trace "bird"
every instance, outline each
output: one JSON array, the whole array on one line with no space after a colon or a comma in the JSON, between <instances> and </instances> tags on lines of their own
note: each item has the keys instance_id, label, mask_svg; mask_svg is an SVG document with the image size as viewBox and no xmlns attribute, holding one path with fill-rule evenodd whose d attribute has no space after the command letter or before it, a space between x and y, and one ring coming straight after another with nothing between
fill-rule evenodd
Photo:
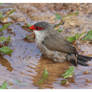
<instances>
[{"instance_id":1,"label":"bird","mask_svg":"<svg viewBox=\"0 0 92 92\"><path fill-rule=\"evenodd\" d=\"M71 63L72 65L77 66L77 65L88 66L87 61L90 61L92 58L92 57L90 57L82 55L79 54L76 49L72 44L73 43L68 42L65 38L63 34L60 34L56 29L55 31L54 25L44 21L40 21L42 22L38 22L30 26L29 29L33 30L35 34L36 38L35 39L37 45L41 52L43 56L52 60L57 63L58 62L63 62L67 61Z\"/></svg>"}]
</instances>

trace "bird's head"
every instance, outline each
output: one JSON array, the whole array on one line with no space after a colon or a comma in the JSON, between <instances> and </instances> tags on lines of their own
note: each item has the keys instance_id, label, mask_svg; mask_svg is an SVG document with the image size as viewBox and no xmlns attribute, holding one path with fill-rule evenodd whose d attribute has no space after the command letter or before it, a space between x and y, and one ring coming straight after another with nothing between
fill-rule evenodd
<instances>
[{"instance_id":1,"label":"bird's head","mask_svg":"<svg viewBox=\"0 0 92 92\"><path fill-rule=\"evenodd\" d=\"M38 22L33 25L28 28L32 30L35 31L43 31L51 28L51 25L47 22Z\"/></svg>"}]
</instances>

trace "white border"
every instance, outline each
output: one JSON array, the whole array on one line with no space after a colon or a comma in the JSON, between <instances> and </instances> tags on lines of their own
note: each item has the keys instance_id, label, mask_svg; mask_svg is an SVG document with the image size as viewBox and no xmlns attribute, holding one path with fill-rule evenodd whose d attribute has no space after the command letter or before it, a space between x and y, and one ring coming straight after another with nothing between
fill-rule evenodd
<instances>
[{"instance_id":1,"label":"white border","mask_svg":"<svg viewBox=\"0 0 92 92\"><path fill-rule=\"evenodd\" d=\"M92 0L2 0L4 1L0 1L0 3L92 3ZM20 92L18 91L25 92L57 92L55 91L60 92L82 92L80 91L85 92L92 92L92 90L90 89L85 90L87 89L80 89L82 90L76 89L25 89L27 90L23 89L15 89L17 90L13 89L8 89L6 90L1 90L1 92Z\"/></svg>"},{"instance_id":2,"label":"white border","mask_svg":"<svg viewBox=\"0 0 92 92\"><path fill-rule=\"evenodd\" d=\"M0 0L0 2L5 3L92 3L92 0Z\"/></svg>"},{"instance_id":3,"label":"white border","mask_svg":"<svg viewBox=\"0 0 92 92\"><path fill-rule=\"evenodd\" d=\"M13 89L15 90L11 89L6 89L8 90L1 90L1 92L8 92L6 91L11 92L92 92L92 90L90 89L83 89L85 90L77 89L61 89L63 90L59 89Z\"/></svg>"}]
</instances>

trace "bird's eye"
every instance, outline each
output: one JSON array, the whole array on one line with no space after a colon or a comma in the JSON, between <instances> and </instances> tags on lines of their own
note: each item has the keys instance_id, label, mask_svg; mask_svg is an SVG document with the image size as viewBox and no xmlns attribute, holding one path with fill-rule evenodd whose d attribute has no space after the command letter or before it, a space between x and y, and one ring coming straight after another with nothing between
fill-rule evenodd
<instances>
[{"instance_id":1,"label":"bird's eye","mask_svg":"<svg viewBox=\"0 0 92 92\"><path fill-rule=\"evenodd\" d=\"M35 26L36 30L40 29L36 26L36 28Z\"/></svg>"},{"instance_id":2,"label":"bird's eye","mask_svg":"<svg viewBox=\"0 0 92 92\"><path fill-rule=\"evenodd\" d=\"M44 28L36 26L36 30L42 30Z\"/></svg>"},{"instance_id":3,"label":"bird's eye","mask_svg":"<svg viewBox=\"0 0 92 92\"><path fill-rule=\"evenodd\" d=\"M37 30L39 30L39 27L36 27Z\"/></svg>"}]
</instances>

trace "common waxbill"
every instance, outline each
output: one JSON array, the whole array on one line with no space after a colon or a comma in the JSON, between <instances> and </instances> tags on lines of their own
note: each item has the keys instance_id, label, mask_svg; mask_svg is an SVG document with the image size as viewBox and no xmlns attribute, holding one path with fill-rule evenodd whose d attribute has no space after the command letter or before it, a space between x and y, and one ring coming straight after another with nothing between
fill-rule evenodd
<instances>
[{"instance_id":1,"label":"common waxbill","mask_svg":"<svg viewBox=\"0 0 92 92\"><path fill-rule=\"evenodd\" d=\"M88 64L86 62L91 60L92 58L92 57L85 56L81 55L79 55L75 47L72 47L74 46L63 37L65 36L61 34L55 30L53 25L46 22L40 22L36 23L30 27L29 28L29 29L34 30L36 37L36 42L38 46L40 49L40 50L44 56L48 58L53 60L55 62L61 62L68 61L72 63L73 65L77 66L79 64L84 66L88 66Z\"/></svg>"}]
</instances>

